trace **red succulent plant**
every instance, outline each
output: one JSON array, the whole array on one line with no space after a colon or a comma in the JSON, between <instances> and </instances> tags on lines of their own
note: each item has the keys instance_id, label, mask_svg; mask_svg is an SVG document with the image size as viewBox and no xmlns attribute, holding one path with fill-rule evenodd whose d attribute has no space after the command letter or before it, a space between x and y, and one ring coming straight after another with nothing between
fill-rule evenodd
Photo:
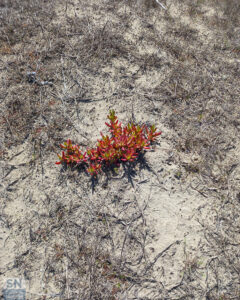
<instances>
[{"instance_id":1,"label":"red succulent plant","mask_svg":"<svg viewBox=\"0 0 240 300\"><path fill-rule=\"evenodd\" d=\"M143 150L150 149L150 146L162 132L158 132L154 124L148 128L145 124L141 126L130 123L124 127L119 123L114 110L110 110L108 117L110 123L105 123L109 128L111 136L101 134L102 139L98 140L96 148L89 149L84 152L81 151L79 145L73 145L71 140L69 139L59 146L66 151L62 151L62 155L58 154L59 160L56 164L60 164L64 163L73 165L86 164L88 173L93 176L97 175L104 165L119 164L120 160L124 162L129 161L131 162L137 159L139 153Z\"/></svg>"}]
</instances>

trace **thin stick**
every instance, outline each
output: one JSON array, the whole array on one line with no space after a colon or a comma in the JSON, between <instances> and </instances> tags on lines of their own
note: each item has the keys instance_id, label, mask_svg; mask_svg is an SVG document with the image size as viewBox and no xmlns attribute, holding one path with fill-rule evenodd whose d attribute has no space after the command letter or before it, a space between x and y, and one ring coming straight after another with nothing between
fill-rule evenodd
<instances>
[{"instance_id":1,"label":"thin stick","mask_svg":"<svg viewBox=\"0 0 240 300\"><path fill-rule=\"evenodd\" d=\"M178 240L174 242L169 245L155 257L153 261L145 268L143 275L145 275L153 266L162 255L167 251L175 244L179 244L181 241Z\"/></svg>"},{"instance_id":2,"label":"thin stick","mask_svg":"<svg viewBox=\"0 0 240 300\"><path fill-rule=\"evenodd\" d=\"M166 9L166 8L163 4L158 1L160 0L155 0L165 11Z\"/></svg>"},{"instance_id":3,"label":"thin stick","mask_svg":"<svg viewBox=\"0 0 240 300\"><path fill-rule=\"evenodd\" d=\"M3 117L8 125L10 131L13 136L13 132L10 124L7 118L3 115Z\"/></svg>"}]
</instances>

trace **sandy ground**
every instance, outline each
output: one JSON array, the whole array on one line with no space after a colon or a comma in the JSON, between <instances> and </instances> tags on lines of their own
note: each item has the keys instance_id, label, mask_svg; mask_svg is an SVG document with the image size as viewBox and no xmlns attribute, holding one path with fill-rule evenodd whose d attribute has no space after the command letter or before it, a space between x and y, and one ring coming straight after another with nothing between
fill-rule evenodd
<instances>
[{"instance_id":1,"label":"sandy ground","mask_svg":"<svg viewBox=\"0 0 240 300\"><path fill-rule=\"evenodd\" d=\"M91 1L86 3L82 1L51 1L43 8L38 2L9 4L5 3L0 7L4 36L1 40L1 104L0 219L0 266L1 288L7 278L23 278L26 282L27 299L209 299L215 300L240 299L239 183L240 178L239 153L239 22L234 19L237 2L212 1L165 1L166 11L153 1ZM153 150L147 152L142 160L136 163L132 169L121 167L118 174L101 174L94 183L88 175L76 169L71 170L54 164L60 151L59 144L69 137L85 149L95 144L101 131L106 132L105 122L109 109L114 109L124 124L133 119L136 123L154 124L163 132ZM35 71L38 80L32 82L26 74ZM27 6L26 19L19 8ZM48 81L52 84L41 85L40 81ZM11 11L12 19L5 19ZM229 13L233 23L229 23Z\"/></svg>"}]
</instances>

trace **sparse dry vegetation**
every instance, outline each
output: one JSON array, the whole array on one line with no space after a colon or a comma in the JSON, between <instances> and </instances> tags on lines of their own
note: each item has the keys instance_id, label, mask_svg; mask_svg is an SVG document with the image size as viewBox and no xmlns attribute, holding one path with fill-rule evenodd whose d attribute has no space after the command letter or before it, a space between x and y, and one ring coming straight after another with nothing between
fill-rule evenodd
<instances>
[{"instance_id":1,"label":"sparse dry vegetation","mask_svg":"<svg viewBox=\"0 0 240 300\"><path fill-rule=\"evenodd\" d=\"M80 0L20 1L0 0L0 212L0 269L1 283L7 277L23 277L28 282L27 299L150 299L199 299L220 300L240 298L240 154L239 134L240 56L240 2L236 0L186 0L180 1L162 0L165 10L155 1L125 0L84 1ZM163 136L153 151L140 164L128 169L120 168L118 174L100 177L97 183L86 180L86 175L74 170L56 168L54 163L59 144L68 137L84 148L93 146L104 123L106 112L114 108L122 120L154 124L163 131Z\"/></svg>"}]
</instances>

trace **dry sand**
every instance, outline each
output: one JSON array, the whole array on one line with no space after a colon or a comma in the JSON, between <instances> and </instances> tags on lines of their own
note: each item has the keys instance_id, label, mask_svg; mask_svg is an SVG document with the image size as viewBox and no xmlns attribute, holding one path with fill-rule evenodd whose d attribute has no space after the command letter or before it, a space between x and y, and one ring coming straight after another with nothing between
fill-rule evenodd
<instances>
[{"instance_id":1,"label":"dry sand","mask_svg":"<svg viewBox=\"0 0 240 300\"><path fill-rule=\"evenodd\" d=\"M239 31L240 25L233 12L240 7L237 2L217 1L163 1L166 11L153 1L92 1L54 1L42 4L32 0L30 5L26 2L4 3L0 8L1 17L4 21L1 29L6 35L0 40L1 88L3 97L0 103L1 114L0 208L0 274L2 287L7 278L24 278L26 282L27 299L206 299L216 300L240 299L239 183L240 178L239 155ZM94 186L90 177L77 170L65 169L55 165L59 143L70 138L84 148L94 145L101 131L106 132L105 120L109 109L114 109L124 124L133 119L137 123L155 124L163 132L153 150L146 153L143 160L137 163L131 170L120 167L119 174L111 175L101 174ZM35 70L39 81L49 80L53 85L41 85L27 81L26 73ZM26 18L20 10L26 6ZM12 19L6 19L11 12Z\"/></svg>"}]
</instances>

